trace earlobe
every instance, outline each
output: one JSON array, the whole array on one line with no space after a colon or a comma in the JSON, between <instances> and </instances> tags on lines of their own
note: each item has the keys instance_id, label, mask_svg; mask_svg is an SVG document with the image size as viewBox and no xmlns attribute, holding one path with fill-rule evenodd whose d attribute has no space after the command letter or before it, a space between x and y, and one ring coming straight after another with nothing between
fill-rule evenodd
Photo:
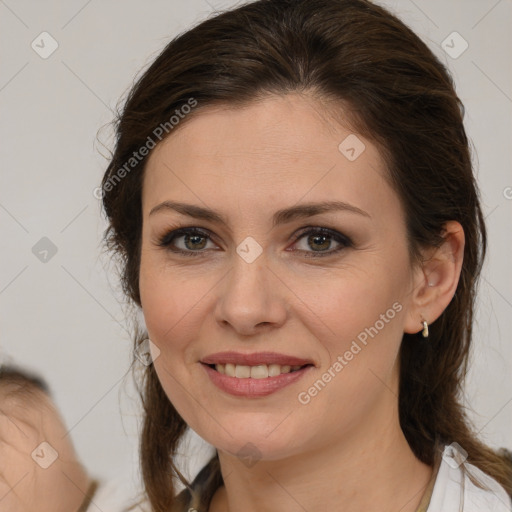
<instances>
[{"instance_id":1,"label":"earlobe","mask_svg":"<svg viewBox=\"0 0 512 512\"><path fill-rule=\"evenodd\" d=\"M417 333L421 331L428 334L428 325L434 322L443 312L452 300L457 288L463 261L465 238L462 226L457 221L449 221L444 226L443 235L444 241L439 248L430 248L425 254L425 258L415 273L415 283L404 329L406 333ZM427 325L425 329L424 321Z\"/></svg>"}]
</instances>

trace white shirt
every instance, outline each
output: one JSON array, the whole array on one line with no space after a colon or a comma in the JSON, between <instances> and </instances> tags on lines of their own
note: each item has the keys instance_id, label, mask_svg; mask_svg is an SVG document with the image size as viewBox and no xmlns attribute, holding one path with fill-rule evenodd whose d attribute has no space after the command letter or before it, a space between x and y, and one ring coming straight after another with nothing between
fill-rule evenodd
<instances>
[{"instance_id":1,"label":"white shirt","mask_svg":"<svg viewBox=\"0 0 512 512\"><path fill-rule=\"evenodd\" d=\"M505 490L498 482L473 465L466 462L461 454L453 445L445 446L427 512L512 512L512 502ZM134 497L137 491L134 492L133 483L126 479L121 479L100 485L87 512L124 512L124 509L134 503ZM476 479L487 486L489 490L480 489L470 480L468 472L472 474ZM144 508L136 508L133 512L149 512L150 508L147 504Z\"/></svg>"},{"instance_id":2,"label":"white shirt","mask_svg":"<svg viewBox=\"0 0 512 512\"><path fill-rule=\"evenodd\" d=\"M450 445L444 448L442 459L436 479L427 512L512 512L512 503L510 498L503 487L495 480L475 466L464 461L460 453ZM478 481L486 485L490 490L479 489L470 479L468 473L472 474Z\"/></svg>"}]
</instances>

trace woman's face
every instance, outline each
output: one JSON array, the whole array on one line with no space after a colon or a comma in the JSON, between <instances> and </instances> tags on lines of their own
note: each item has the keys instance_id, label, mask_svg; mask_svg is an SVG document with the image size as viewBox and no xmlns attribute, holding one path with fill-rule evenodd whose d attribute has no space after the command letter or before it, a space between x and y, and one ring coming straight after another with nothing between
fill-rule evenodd
<instances>
[{"instance_id":1,"label":"woman's face","mask_svg":"<svg viewBox=\"0 0 512 512\"><path fill-rule=\"evenodd\" d=\"M342 442L363 431L369 434L379 423L397 415L398 353L415 283L408 255L404 215L398 197L384 178L384 161L370 141L333 122L312 98L293 94L283 97L270 96L243 109L210 109L198 114L155 148L147 163L143 187L143 233L140 278L141 301L149 336L160 352L153 362L164 391L188 425L207 441L222 451L272 460ZM340 208L322 211L317 205L336 202ZM194 233L170 233L184 228L198 230ZM182 203L174 209L170 203Z\"/></svg>"}]
</instances>

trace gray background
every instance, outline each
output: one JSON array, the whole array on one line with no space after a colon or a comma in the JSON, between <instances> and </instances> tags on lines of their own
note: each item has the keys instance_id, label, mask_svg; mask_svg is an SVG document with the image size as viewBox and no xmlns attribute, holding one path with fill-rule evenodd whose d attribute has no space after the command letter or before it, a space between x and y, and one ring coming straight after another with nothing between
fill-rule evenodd
<instances>
[{"instance_id":1,"label":"gray background","mask_svg":"<svg viewBox=\"0 0 512 512\"><path fill-rule=\"evenodd\" d=\"M153 60L169 39L218 9L234 6L235 2L208 0L127 1L95 0L52 1L0 0L0 134L1 148L0 217L1 226L0 307L0 361L13 361L42 374L48 380L81 459L94 474L106 478L137 472L138 403L129 372L131 340L127 332L117 280L100 245L105 224L100 216L100 203L92 192L99 185L113 137L108 124L112 119L111 109L129 88L135 75ZM480 290L473 361L466 391L470 417L483 438L493 446L512 446L512 371L511 354L512 309L511 262L512 181L510 160L512 95L511 50L512 2L508 0L399 0L382 2L409 24L451 69L466 110L466 127L475 147L474 158L490 235L490 250ZM45 30L58 42L58 49L45 60L30 45ZM441 43L456 30L470 46L456 59L446 54ZM191 437L198 450L189 472L194 473L208 454L208 446ZM33 254L49 246L46 236L58 251L54 254ZM448 38L454 52L461 49L462 40Z\"/></svg>"}]
</instances>

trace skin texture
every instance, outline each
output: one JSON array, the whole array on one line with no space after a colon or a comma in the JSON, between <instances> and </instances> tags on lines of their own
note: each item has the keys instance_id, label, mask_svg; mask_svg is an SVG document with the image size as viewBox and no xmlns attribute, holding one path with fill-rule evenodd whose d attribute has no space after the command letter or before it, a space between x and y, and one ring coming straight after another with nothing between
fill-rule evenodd
<instances>
[{"instance_id":1,"label":"skin texture","mask_svg":"<svg viewBox=\"0 0 512 512\"><path fill-rule=\"evenodd\" d=\"M9 394L4 384L0 384L0 512L72 512L78 510L89 485L90 480L83 466L79 462L66 428L61 417L50 398L40 390L34 390L34 398L29 400L26 396ZM47 442L59 455L52 464L45 468L35 462L31 455L42 442ZM50 452L48 448L43 447L35 452L43 462L48 459Z\"/></svg>"},{"instance_id":2,"label":"skin texture","mask_svg":"<svg viewBox=\"0 0 512 512\"><path fill-rule=\"evenodd\" d=\"M414 512L433 470L414 457L400 428L398 417L398 353L403 333L419 333L422 320L435 321L453 298L460 272L464 243L462 227L456 222L446 223L446 243L438 250L426 251L423 266L411 266L407 246L404 214L398 197L385 179L385 165L377 149L368 139L358 135L366 149L352 162L337 147L353 132L348 123L343 126L333 122L322 104L310 96L293 94L282 97L269 96L242 109L208 108L179 127L153 151L147 164L143 187L143 233L140 274L141 300L149 337L160 351L154 365L165 392L189 426L218 449L225 486L218 489L210 511L284 511L320 510ZM269 396L251 399L228 395L213 385L199 361L211 353L230 350L246 353L272 351L313 360L315 368L297 382ZM306 406L299 402L297 394L308 390L348 349L361 332L375 324L395 303L402 307ZM348 212L330 212L272 227L271 218L275 211L301 203L340 200L364 210L369 216ZM214 209L226 218L226 225L192 218L167 209L148 215L155 206L168 199ZM176 248L204 253L197 257L181 255L157 244L170 229L195 226L212 237L189 242L182 236L173 241ZM342 247L338 242L295 238L306 226L327 227L351 238L354 246ZM235 250L248 235L261 246L263 253L249 264ZM250 442L257 461L249 466L235 455ZM341 251L325 257L308 258L312 253L329 252L341 246Z\"/></svg>"}]
</instances>

